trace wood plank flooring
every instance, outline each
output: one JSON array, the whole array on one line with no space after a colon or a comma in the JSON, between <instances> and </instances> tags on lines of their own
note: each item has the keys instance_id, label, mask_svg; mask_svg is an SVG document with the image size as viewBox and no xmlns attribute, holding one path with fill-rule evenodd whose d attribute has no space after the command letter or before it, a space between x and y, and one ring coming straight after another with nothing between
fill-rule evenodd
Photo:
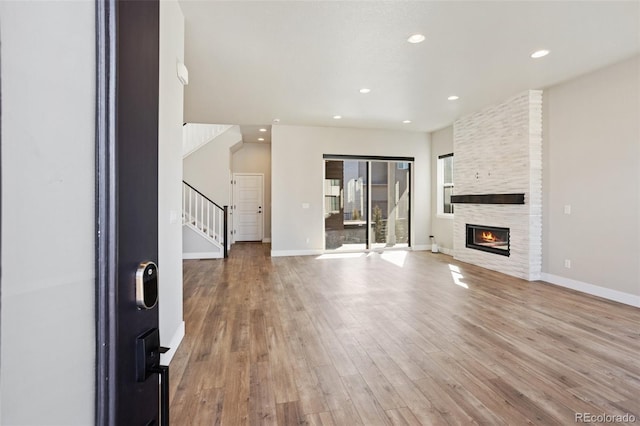
<instances>
[{"instance_id":1,"label":"wood plank flooring","mask_svg":"<svg viewBox=\"0 0 640 426\"><path fill-rule=\"evenodd\" d=\"M339 256L270 258L268 244L235 244L227 260L184 261L184 313L187 334L171 365L171 425L469 425L574 424L575 413L634 415L640 424L640 310L539 282L531 283L453 260L450 256L425 252L395 252Z\"/></svg>"}]
</instances>

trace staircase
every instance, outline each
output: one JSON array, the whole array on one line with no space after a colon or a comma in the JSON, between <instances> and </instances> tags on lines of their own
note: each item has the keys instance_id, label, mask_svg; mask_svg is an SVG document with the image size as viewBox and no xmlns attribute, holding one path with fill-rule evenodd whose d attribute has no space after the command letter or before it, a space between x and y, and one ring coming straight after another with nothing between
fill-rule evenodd
<instances>
[{"instance_id":1,"label":"staircase","mask_svg":"<svg viewBox=\"0 0 640 426\"><path fill-rule=\"evenodd\" d=\"M186 123L183 126L183 145L182 150L183 158L186 157L233 127L232 125L210 124Z\"/></svg>"},{"instance_id":2,"label":"staircase","mask_svg":"<svg viewBox=\"0 0 640 426\"><path fill-rule=\"evenodd\" d=\"M183 226L183 240L188 242L183 250L183 259L227 258L229 246L228 231L228 206L220 206L201 193L187 182L183 181L183 206L182 210Z\"/></svg>"}]
</instances>

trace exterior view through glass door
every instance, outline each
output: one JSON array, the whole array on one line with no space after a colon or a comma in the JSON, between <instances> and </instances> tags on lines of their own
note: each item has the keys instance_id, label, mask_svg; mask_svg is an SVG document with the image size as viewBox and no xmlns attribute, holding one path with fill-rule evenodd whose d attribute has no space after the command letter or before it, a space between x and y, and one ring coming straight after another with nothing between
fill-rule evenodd
<instances>
[{"instance_id":1,"label":"exterior view through glass door","mask_svg":"<svg viewBox=\"0 0 640 426\"><path fill-rule=\"evenodd\" d=\"M410 216L411 202L410 198L411 164L414 158L400 158L325 156L324 206L325 228L325 250L360 250L410 246Z\"/></svg>"},{"instance_id":2,"label":"exterior view through glass door","mask_svg":"<svg viewBox=\"0 0 640 426\"><path fill-rule=\"evenodd\" d=\"M368 248L368 166L368 162L355 160L325 160L324 208L325 220L325 249L335 249L362 250Z\"/></svg>"}]
</instances>

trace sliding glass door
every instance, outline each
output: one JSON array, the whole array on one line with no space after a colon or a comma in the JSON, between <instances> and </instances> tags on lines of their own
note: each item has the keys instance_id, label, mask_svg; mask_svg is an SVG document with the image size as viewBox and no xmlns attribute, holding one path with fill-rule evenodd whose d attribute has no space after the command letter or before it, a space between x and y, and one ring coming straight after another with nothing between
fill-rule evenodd
<instances>
[{"instance_id":1,"label":"sliding glass door","mask_svg":"<svg viewBox=\"0 0 640 426\"><path fill-rule=\"evenodd\" d=\"M325 158L324 206L325 222L325 249L330 250L360 250L410 246L410 197L411 163L407 161L395 161L391 159Z\"/></svg>"}]
</instances>

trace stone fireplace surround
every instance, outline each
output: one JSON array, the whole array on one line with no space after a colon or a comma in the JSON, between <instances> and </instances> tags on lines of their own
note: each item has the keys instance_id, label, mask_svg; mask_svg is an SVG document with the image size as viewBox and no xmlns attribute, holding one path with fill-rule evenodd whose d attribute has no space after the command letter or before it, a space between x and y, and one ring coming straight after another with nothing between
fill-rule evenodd
<instances>
[{"instance_id":1,"label":"stone fireplace surround","mask_svg":"<svg viewBox=\"0 0 640 426\"><path fill-rule=\"evenodd\" d=\"M541 279L542 255L542 90L529 90L501 103L457 120L454 124L454 174L455 194L474 195L524 193L524 204L487 204L465 203L455 204L454 225L454 258L469 263L532 281ZM503 256L466 248L466 224L485 225L495 227L510 228L510 257Z\"/></svg>"}]
</instances>

